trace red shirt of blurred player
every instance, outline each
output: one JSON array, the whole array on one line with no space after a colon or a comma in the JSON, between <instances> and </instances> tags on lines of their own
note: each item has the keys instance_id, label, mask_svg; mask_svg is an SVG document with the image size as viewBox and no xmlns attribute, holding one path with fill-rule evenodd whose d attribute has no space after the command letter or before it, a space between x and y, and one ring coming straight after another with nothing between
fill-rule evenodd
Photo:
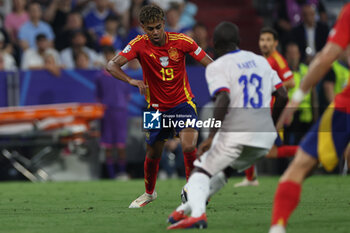
<instances>
[{"instance_id":1,"label":"red shirt of blurred player","mask_svg":"<svg viewBox=\"0 0 350 233\"><path fill-rule=\"evenodd\" d=\"M343 9L339 16L335 26L334 26L329 35L328 42L330 42L334 43L338 45L344 49L348 46L350 46L350 3L348 3ZM345 111L349 113L350 113L350 85L348 82L348 84L344 90L335 97L335 107L340 111ZM350 66L350 54L348 54L348 62ZM350 53L348 48L348 53Z\"/></svg>"},{"instance_id":2,"label":"red shirt of blurred player","mask_svg":"<svg viewBox=\"0 0 350 233\"><path fill-rule=\"evenodd\" d=\"M161 111L167 110L181 103L191 101L193 97L189 83L185 67L185 54L188 53L198 61L201 61L207 54L189 37L181 33L165 32L165 44L161 46L154 45L148 35L140 35L131 41L119 55L123 56L129 60L129 61L137 57L143 69L143 77L144 81L149 88L149 91L147 92L146 99L150 106Z\"/></svg>"}]
</instances>

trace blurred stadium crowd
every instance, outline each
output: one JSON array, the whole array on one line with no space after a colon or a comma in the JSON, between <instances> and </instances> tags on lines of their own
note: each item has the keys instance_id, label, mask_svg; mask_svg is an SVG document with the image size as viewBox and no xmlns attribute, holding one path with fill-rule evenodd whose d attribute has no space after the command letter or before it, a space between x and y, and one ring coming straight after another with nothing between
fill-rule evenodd
<instances>
[{"instance_id":1,"label":"blurred stadium crowd","mask_svg":"<svg viewBox=\"0 0 350 233\"><path fill-rule=\"evenodd\" d=\"M170 31L185 32L191 30L195 23L196 5L182 0L171 1L153 0L148 1L140 0L45 0L38 1L23 0L3 0L0 7L1 27L0 33L1 61L0 69L7 71L19 69L46 69L54 73L57 68L64 68L95 69L102 68L106 62L101 52L104 46L112 46L116 51L120 51L129 41L142 32L138 22L138 11L144 5L151 3L160 4L167 11L167 24L166 29Z\"/></svg>"},{"instance_id":2,"label":"blurred stadium crowd","mask_svg":"<svg viewBox=\"0 0 350 233\"><path fill-rule=\"evenodd\" d=\"M232 18L220 18L216 15L206 15L207 22L200 16L202 8L211 4L214 10L215 6L211 1L161 0L0 0L0 71L33 70L46 70L59 77L61 69L103 69L112 46L115 51L121 51L129 41L139 34L143 33L138 21L138 12L142 6L152 3L157 4L166 11L166 31L179 32L187 34L193 38L210 56L215 57L210 38L213 27L209 17L217 17L217 21L229 20ZM290 94L296 89L306 72L309 63L326 42L329 31L335 20L335 16L346 1L296 0L230 1L218 0L216 4L249 8L262 20L254 27L270 26L275 28L279 35L279 50L285 57L294 75L296 87L290 90ZM285 130L285 144L297 145L303 135L333 99L336 93L340 92L347 84L349 76L349 58L344 54L333 66L331 70L320 84L316 86L309 97L304 101L291 126ZM177 139L168 141L161 165L164 172L160 174L166 177L184 175L182 152ZM144 153L134 148L137 144L134 140L131 150L126 150L126 156L131 158L137 154L139 166L128 166L127 172L133 177L142 177L143 167L142 163ZM259 32L255 32L255 37L249 39L256 47L242 47L242 49L252 50L258 53L257 49L259 38ZM136 70L140 69L138 62L131 62L128 68ZM187 65L196 65L195 61L188 56ZM134 132L129 128L128 133L135 135L140 134L140 128ZM249 24L239 28L243 31L249 30ZM243 45L248 38L241 38ZM139 142L141 148L143 142Z\"/></svg>"}]
</instances>

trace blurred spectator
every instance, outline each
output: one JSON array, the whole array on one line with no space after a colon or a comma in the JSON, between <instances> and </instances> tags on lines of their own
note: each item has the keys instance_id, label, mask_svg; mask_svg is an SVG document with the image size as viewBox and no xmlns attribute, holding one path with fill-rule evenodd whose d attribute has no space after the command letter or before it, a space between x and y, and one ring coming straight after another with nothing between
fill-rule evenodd
<instances>
[{"instance_id":1,"label":"blurred spectator","mask_svg":"<svg viewBox=\"0 0 350 233\"><path fill-rule=\"evenodd\" d=\"M166 23L165 30L170 32L187 33L191 30L190 29L189 27L183 27L179 24L180 16L181 16L180 5L176 3L172 3L169 8L166 12Z\"/></svg>"},{"instance_id":2,"label":"blurred spectator","mask_svg":"<svg viewBox=\"0 0 350 233\"><path fill-rule=\"evenodd\" d=\"M2 29L0 29L0 50L2 62L2 70L9 71L13 71L17 69L15 60L14 58L9 51L11 51L9 41L4 30Z\"/></svg>"},{"instance_id":3,"label":"blurred spectator","mask_svg":"<svg viewBox=\"0 0 350 233\"><path fill-rule=\"evenodd\" d=\"M194 18L198 10L198 7L193 3L187 0L185 0L185 2L183 5L182 11L179 23L181 26L186 28L186 27L190 28L194 26L196 22L195 18Z\"/></svg>"},{"instance_id":4,"label":"blurred spectator","mask_svg":"<svg viewBox=\"0 0 350 233\"><path fill-rule=\"evenodd\" d=\"M320 0L283 0L279 1L276 1L276 14L277 19L276 20L275 27L279 35L282 48L283 52L288 41L288 38L293 27L297 26L302 20L302 6L305 4L310 4L317 8L320 18L322 22L327 23L327 15L324 6Z\"/></svg>"},{"instance_id":5,"label":"blurred spectator","mask_svg":"<svg viewBox=\"0 0 350 233\"><path fill-rule=\"evenodd\" d=\"M313 5L307 4L302 7L302 20L300 24L296 27L292 29L292 36L293 40L298 44L301 54L301 60L308 64L318 51L320 51L326 43L329 31L328 25L320 21L316 21L316 14L315 9Z\"/></svg>"},{"instance_id":6,"label":"blurred spectator","mask_svg":"<svg viewBox=\"0 0 350 233\"><path fill-rule=\"evenodd\" d=\"M8 53L12 53L12 46L10 42L11 42L9 36L6 31L2 28L0 28L0 42L1 42L0 46L0 50L4 50Z\"/></svg>"},{"instance_id":7,"label":"blurred spectator","mask_svg":"<svg viewBox=\"0 0 350 233\"><path fill-rule=\"evenodd\" d=\"M120 17L121 19L121 23L122 27L124 30L128 30L130 25L129 26L130 10L132 0L109 0L111 8L112 9L113 9L114 14Z\"/></svg>"},{"instance_id":8,"label":"blurred spectator","mask_svg":"<svg viewBox=\"0 0 350 233\"><path fill-rule=\"evenodd\" d=\"M132 28L139 26L139 20L138 20L140 9L144 6L148 4L147 0L132 0L132 4L131 2L129 17L130 17L129 22L129 29Z\"/></svg>"},{"instance_id":9,"label":"blurred spectator","mask_svg":"<svg viewBox=\"0 0 350 233\"><path fill-rule=\"evenodd\" d=\"M55 45L56 49L60 51L70 46L70 42L73 34L77 31L80 30L84 33L87 40L86 45L91 48L94 48L95 43L93 41L90 35L84 27L83 24L83 19L80 13L78 12L72 12L68 14L66 23L62 30L56 37L55 41Z\"/></svg>"},{"instance_id":10,"label":"blurred spectator","mask_svg":"<svg viewBox=\"0 0 350 233\"><path fill-rule=\"evenodd\" d=\"M74 54L73 59L74 57L75 68L78 69L89 69L90 60L88 54L82 50Z\"/></svg>"},{"instance_id":11,"label":"blurred spectator","mask_svg":"<svg viewBox=\"0 0 350 233\"><path fill-rule=\"evenodd\" d=\"M72 10L72 0L52 0L49 6L45 11L44 13L44 17L45 21L50 23L54 31L55 35L58 35L62 31L64 26L66 23L68 15Z\"/></svg>"},{"instance_id":12,"label":"blurred spectator","mask_svg":"<svg viewBox=\"0 0 350 233\"><path fill-rule=\"evenodd\" d=\"M13 0L0 0L0 14L1 16L5 16L11 12L13 4Z\"/></svg>"},{"instance_id":13,"label":"blurred spectator","mask_svg":"<svg viewBox=\"0 0 350 233\"><path fill-rule=\"evenodd\" d=\"M205 25L201 23L197 23L192 29L192 37L201 48L212 58L214 58L214 48L213 48L209 45L209 41L207 28ZM186 64L189 65L198 65L199 63L194 59L190 56L186 55Z\"/></svg>"},{"instance_id":14,"label":"blurred spectator","mask_svg":"<svg viewBox=\"0 0 350 233\"><path fill-rule=\"evenodd\" d=\"M83 9L84 9L89 5L92 0L73 0L72 3L74 10L79 11L83 11Z\"/></svg>"},{"instance_id":15,"label":"blurred spectator","mask_svg":"<svg viewBox=\"0 0 350 233\"><path fill-rule=\"evenodd\" d=\"M88 12L87 11L84 17L84 22L86 27L93 38L96 39L102 36L104 32L105 28L105 27L104 23L108 16L112 15L113 14L111 10L109 8L109 4L108 0L95 0L94 3L95 3L95 7L91 8Z\"/></svg>"},{"instance_id":16,"label":"blurred spectator","mask_svg":"<svg viewBox=\"0 0 350 233\"><path fill-rule=\"evenodd\" d=\"M0 52L0 70L3 71L16 71L17 69L15 61L12 55L5 52Z\"/></svg>"},{"instance_id":17,"label":"blurred spectator","mask_svg":"<svg viewBox=\"0 0 350 233\"><path fill-rule=\"evenodd\" d=\"M155 4L162 8L165 12L170 10L173 6L173 5L177 5L179 8L179 18L178 23L181 28L191 28L196 22L195 18L193 17L196 15L197 11L197 6L193 3L187 0L149 0L150 3Z\"/></svg>"},{"instance_id":18,"label":"blurred spectator","mask_svg":"<svg viewBox=\"0 0 350 233\"><path fill-rule=\"evenodd\" d=\"M128 177L126 173L126 153L125 148L128 130L127 126L128 120L128 104L130 92L129 85L124 82L114 78L107 72L104 70L98 74L96 81L96 94L98 101L106 106L104 116L101 122L101 145L105 150L105 155L106 167L110 178L116 178L124 179ZM111 60L115 55L115 51L113 47L103 47L103 53L107 61ZM116 175L115 166L115 161L113 157L113 149L118 153L117 166L118 175Z\"/></svg>"},{"instance_id":19,"label":"blurred spectator","mask_svg":"<svg viewBox=\"0 0 350 233\"><path fill-rule=\"evenodd\" d=\"M36 43L37 45L35 49L33 48L28 49L24 52L22 60L21 69L26 70L38 70L45 69L57 76L61 75L60 74L60 68L61 64L58 52L55 49L51 48L48 40L45 34L40 34L36 36Z\"/></svg>"},{"instance_id":20,"label":"blurred spectator","mask_svg":"<svg viewBox=\"0 0 350 233\"><path fill-rule=\"evenodd\" d=\"M145 5L147 5L147 1L145 0L133 0L130 9L130 18L129 20L130 24L128 32L126 38L126 42L130 41L136 37L137 35L141 35L145 33L140 25L139 18L138 20L140 9ZM123 47L127 45L125 43Z\"/></svg>"},{"instance_id":21,"label":"blurred spectator","mask_svg":"<svg viewBox=\"0 0 350 233\"><path fill-rule=\"evenodd\" d=\"M313 113L311 93L308 93L303 100L299 106L298 110L294 113L293 121L291 125L285 129L285 143L293 145L297 145L301 139L311 126L313 122ZM286 47L286 52L285 56L288 64L293 73L295 86L287 91L290 99L295 91L298 89L303 78L306 74L308 70L308 66L300 62L301 56L299 49L297 44L293 43L289 43Z\"/></svg>"},{"instance_id":22,"label":"blurred spectator","mask_svg":"<svg viewBox=\"0 0 350 233\"><path fill-rule=\"evenodd\" d=\"M141 26L140 25L136 25L138 26L132 27L129 31L129 32L125 41L130 41L136 37L138 35L143 35L144 33L144 32ZM125 43L123 47L127 45Z\"/></svg>"},{"instance_id":23,"label":"blurred spectator","mask_svg":"<svg viewBox=\"0 0 350 233\"><path fill-rule=\"evenodd\" d=\"M50 25L45 22L41 21L42 12L41 8L39 4L35 2L31 3L30 3L28 10L29 16L29 21L23 24L20 28L19 32L18 37L20 41L20 45L23 50L25 50L29 48L36 48L36 44L35 40L37 35L40 34L45 34L48 40L51 47L55 36L52 30Z\"/></svg>"},{"instance_id":24,"label":"blurred spectator","mask_svg":"<svg viewBox=\"0 0 350 233\"><path fill-rule=\"evenodd\" d=\"M171 8L171 5L175 3L179 5L180 5L184 4L184 0L149 0L149 3L158 5L160 7L166 12L167 11Z\"/></svg>"},{"instance_id":25,"label":"blurred spectator","mask_svg":"<svg viewBox=\"0 0 350 233\"><path fill-rule=\"evenodd\" d=\"M56 76L60 76L61 74L61 66L58 65L56 60L56 56L54 54L50 53L45 53L44 58L44 68L54 75Z\"/></svg>"},{"instance_id":26,"label":"blurred spectator","mask_svg":"<svg viewBox=\"0 0 350 233\"><path fill-rule=\"evenodd\" d=\"M112 15L108 17L105 22L105 32L99 40L99 44L102 46L113 46L115 50L122 50L123 46L124 46L122 38L118 34L118 29L120 25L119 17Z\"/></svg>"},{"instance_id":27,"label":"blurred spectator","mask_svg":"<svg viewBox=\"0 0 350 233\"><path fill-rule=\"evenodd\" d=\"M14 0L13 3L13 8L12 12L6 15L4 25L10 37L10 39L13 43L17 43L17 38L18 32L21 26L29 20L29 17L27 12L25 8L26 2L26 0Z\"/></svg>"},{"instance_id":28,"label":"blurred spectator","mask_svg":"<svg viewBox=\"0 0 350 233\"><path fill-rule=\"evenodd\" d=\"M97 68L102 66L104 62L104 61L99 54L98 54L93 50L87 47L86 46L86 37L82 30L78 30L73 33L71 39L71 46L61 51L61 60L64 67L68 69L72 69L75 68L74 55L81 51L84 51L89 57L89 68Z\"/></svg>"},{"instance_id":29,"label":"blurred spectator","mask_svg":"<svg viewBox=\"0 0 350 233\"><path fill-rule=\"evenodd\" d=\"M13 53L14 52L13 48L14 48L10 42L9 37L5 30L2 28L0 28L0 52L3 53L4 63L5 61L5 66L7 70L15 70L18 63L16 62L16 58L14 58Z\"/></svg>"},{"instance_id":30,"label":"blurred spectator","mask_svg":"<svg viewBox=\"0 0 350 233\"><path fill-rule=\"evenodd\" d=\"M5 63L4 58L2 53L0 53L0 71L6 71L5 67Z\"/></svg>"},{"instance_id":31,"label":"blurred spectator","mask_svg":"<svg viewBox=\"0 0 350 233\"><path fill-rule=\"evenodd\" d=\"M53 0L30 0L27 2L37 2L42 8L42 9L46 10L49 6L52 1Z\"/></svg>"}]
</instances>

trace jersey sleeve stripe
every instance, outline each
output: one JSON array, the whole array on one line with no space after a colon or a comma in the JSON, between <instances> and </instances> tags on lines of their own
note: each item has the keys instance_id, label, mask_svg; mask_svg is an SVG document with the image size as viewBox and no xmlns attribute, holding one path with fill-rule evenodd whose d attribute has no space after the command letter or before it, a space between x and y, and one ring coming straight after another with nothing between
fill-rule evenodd
<instances>
[{"instance_id":1,"label":"jersey sleeve stripe","mask_svg":"<svg viewBox=\"0 0 350 233\"><path fill-rule=\"evenodd\" d=\"M146 100L149 106L150 106L150 92L149 88L147 88L146 91ZM146 78L146 85L148 86L148 83Z\"/></svg>"},{"instance_id":2,"label":"jersey sleeve stripe","mask_svg":"<svg viewBox=\"0 0 350 233\"><path fill-rule=\"evenodd\" d=\"M169 38L183 38L188 40L193 41L193 39L187 36L181 35L169 35Z\"/></svg>"},{"instance_id":3,"label":"jersey sleeve stripe","mask_svg":"<svg viewBox=\"0 0 350 233\"><path fill-rule=\"evenodd\" d=\"M169 35L169 40L184 40L192 44L193 42L194 41L190 38L185 36L178 35L174 36L176 35Z\"/></svg>"},{"instance_id":4,"label":"jersey sleeve stripe","mask_svg":"<svg viewBox=\"0 0 350 233\"><path fill-rule=\"evenodd\" d=\"M137 42L144 38L144 36L139 36L133 40L128 44L133 45Z\"/></svg>"},{"instance_id":5,"label":"jersey sleeve stripe","mask_svg":"<svg viewBox=\"0 0 350 233\"><path fill-rule=\"evenodd\" d=\"M192 99L188 90L187 91L186 82L186 76L184 76L183 81L184 86L184 90L186 97L188 101L191 101Z\"/></svg>"},{"instance_id":6,"label":"jersey sleeve stripe","mask_svg":"<svg viewBox=\"0 0 350 233\"><path fill-rule=\"evenodd\" d=\"M189 92L186 86L186 76L184 76L183 81L184 86L184 90L187 100L188 100L187 103L193 107L197 115L197 110L196 106L192 100L192 97L191 97Z\"/></svg>"},{"instance_id":7,"label":"jersey sleeve stripe","mask_svg":"<svg viewBox=\"0 0 350 233\"><path fill-rule=\"evenodd\" d=\"M133 44L136 40L139 40L140 36L137 36L137 37L130 41L129 44Z\"/></svg>"},{"instance_id":8,"label":"jersey sleeve stripe","mask_svg":"<svg viewBox=\"0 0 350 233\"><path fill-rule=\"evenodd\" d=\"M169 40L173 41L178 40L183 40L189 42L191 44L194 42L183 38L179 38L173 39L170 38Z\"/></svg>"},{"instance_id":9,"label":"jersey sleeve stripe","mask_svg":"<svg viewBox=\"0 0 350 233\"><path fill-rule=\"evenodd\" d=\"M226 92L230 93L230 89L226 87L221 87L217 89L213 92L212 97L213 97L220 92L226 91Z\"/></svg>"},{"instance_id":10,"label":"jersey sleeve stripe","mask_svg":"<svg viewBox=\"0 0 350 233\"><path fill-rule=\"evenodd\" d=\"M186 38L190 40L194 40L192 38L182 33L178 35L181 35L179 36Z\"/></svg>"},{"instance_id":11,"label":"jersey sleeve stripe","mask_svg":"<svg viewBox=\"0 0 350 233\"><path fill-rule=\"evenodd\" d=\"M189 42L191 45L193 42L183 38L178 38L176 39L170 39L168 40L174 41L179 40L183 40Z\"/></svg>"}]
</instances>

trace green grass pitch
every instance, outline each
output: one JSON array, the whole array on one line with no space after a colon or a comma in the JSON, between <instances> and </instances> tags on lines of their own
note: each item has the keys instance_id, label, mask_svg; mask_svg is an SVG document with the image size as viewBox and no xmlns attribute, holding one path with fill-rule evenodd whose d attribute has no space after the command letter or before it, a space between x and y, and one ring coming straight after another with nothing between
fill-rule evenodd
<instances>
[{"instance_id":1,"label":"green grass pitch","mask_svg":"<svg viewBox=\"0 0 350 233\"><path fill-rule=\"evenodd\" d=\"M127 209L130 202L144 192L143 180L135 180L127 182L107 181L55 183L0 183L0 233L90 233L165 232L167 215L180 203L180 192L185 180L175 180L159 181L157 185L158 199L152 203L140 209ZM268 232L272 202L278 179L277 177L260 177L260 187L233 188L233 184L241 179L239 178L231 179L226 187L213 197L207 209L208 221L208 229L204 232L228 232L247 233ZM301 204L291 217L288 228L288 233L350 233L350 177L332 176L316 176L307 180L303 188ZM190 233L198 230L189 230Z\"/></svg>"}]
</instances>

